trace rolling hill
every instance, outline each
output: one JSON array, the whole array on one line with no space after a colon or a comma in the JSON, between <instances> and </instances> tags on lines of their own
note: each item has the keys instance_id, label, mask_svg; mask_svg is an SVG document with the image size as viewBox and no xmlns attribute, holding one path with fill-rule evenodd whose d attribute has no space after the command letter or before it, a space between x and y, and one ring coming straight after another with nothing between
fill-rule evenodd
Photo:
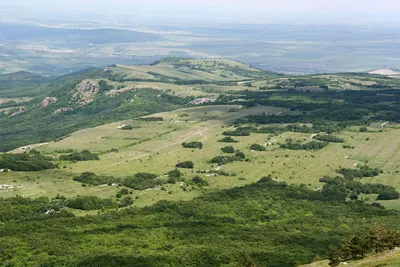
<instances>
[{"instance_id":1,"label":"rolling hill","mask_svg":"<svg viewBox=\"0 0 400 267\"><path fill-rule=\"evenodd\" d=\"M131 262L141 266L291 266L308 263L317 258L327 258L330 245L341 246L351 237L367 233L369 228L379 222L397 230L400 207L400 128L398 79L375 74L351 73L302 76L285 76L259 70L239 62L217 59L201 60L170 58L147 65L130 66L114 65L99 69L90 69L52 79L43 79L24 72L3 77L17 84L39 79L38 91L28 86L12 98L3 96L0 108L11 110L0 112L0 149L6 153L0 154L0 249L0 265L21 263L86 266L101 262L101 266L123 266ZM400 246L400 241L395 234L387 247ZM12 85L7 93L13 92Z\"/></svg>"}]
</instances>

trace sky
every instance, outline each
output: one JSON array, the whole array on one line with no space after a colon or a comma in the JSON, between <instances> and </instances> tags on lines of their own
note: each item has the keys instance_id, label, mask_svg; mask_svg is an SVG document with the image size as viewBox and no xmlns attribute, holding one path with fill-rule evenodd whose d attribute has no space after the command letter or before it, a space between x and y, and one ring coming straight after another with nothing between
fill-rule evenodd
<instances>
[{"instance_id":1,"label":"sky","mask_svg":"<svg viewBox=\"0 0 400 267\"><path fill-rule=\"evenodd\" d=\"M276 0L272 1L268 0L173 0L166 1L162 0L55 0L0 0L5 8L15 11L36 12L41 11L63 13L75 13L79 12L116 15L130 15L138 17L159 17L214 18L221 16L228 18L233 18L238 17L243 18L248 17L253 20L264 20L270 17L281 17L287 19L296 19L296 17L335 18L368 17L372 20L386 19L388 17L396 17L400 12L400 0Z\"/></svg>"}]
</instances>

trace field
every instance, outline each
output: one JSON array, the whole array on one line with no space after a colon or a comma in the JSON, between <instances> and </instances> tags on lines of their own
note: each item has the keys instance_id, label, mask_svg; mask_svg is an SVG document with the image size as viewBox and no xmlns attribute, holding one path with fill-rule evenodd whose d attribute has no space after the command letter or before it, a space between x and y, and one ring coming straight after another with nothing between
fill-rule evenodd
<instances>
[{"instance_id":1,"label":"field","mask_svg":"<svg viewBox=\"0 0 400 267\"><path fill-rule=\"evenodd\" d=\"M383 169L384 173L376 177L362 179L366 182L379 183L391 185L400 191L400 161L399 157L400 145L397 126L393 124L374 124L374 130L367 133L361 133L354 127L342 132L338 136L345 140L345 144L355 149L344 149L341 143L331 143L325 148L317 151L287 150L278 147L288 138L307 142L312 140L312 134L288 132L274 136L268 134L254 133L249 136L233 137L240 142L231 144L218 142L223 137L222 133L227 130L234 129L231 125L235 120L253 114L289 112L285 109L261 106L249 108L232 105L209 106L181 109L170 112L151 115L151 117L163 117L163 122L152 122L136 120L121 121L93 128L81 130L58 142L53 142L37 147L40 152L58 157L60 151L70 149L79 151L85 149L100 154L100 160L71 163L64 161L58 161L60 169L47 171L22 173L16 172L2 173L3 184L12 184L19 188L4 191L0 194L5 197L20 195L36 197L43 196L52 197L58 193L65 196L86 195L96 195L108 198L118 192L116 186L82 187L80 183L72 181L72 177L86 171L122 178L140 172L151 172L161 176L173 169L178 162L189 160L194 161L195 169L183 171L185 177L189 179L195 175L197 171L217 169L231 174L235 172L235 176L214 175L209 173L200 174L211 185L207 188L183 191L180 184L167 185L167 192L159 188L143 191L135 191L135 195L140 196L134 205L141 206L152 204L161 199L176 200L186 200L200 195L205 192L254 183L264 176L270 175L275 179L308 187L315 190L324 185L318 181L323 175L336 176L335 170L342 168L353 168L368 162L369 166ZM250 162L234 162L219 167L208 162L215 156L225 154L219 149L227 145L232 145L246 154ZM205 145L201 150L182 148L182 142L200 141ZM388 208L400 209L400 200L381 201ZM248 148L253 144L259 144L267 148L265 152L252 151ZM121 125L132 125L132 130L121 130ZM372 201L374 196L366 196ZM111 152L112 149L119 152Z\"/></svg>"}]
</instances>

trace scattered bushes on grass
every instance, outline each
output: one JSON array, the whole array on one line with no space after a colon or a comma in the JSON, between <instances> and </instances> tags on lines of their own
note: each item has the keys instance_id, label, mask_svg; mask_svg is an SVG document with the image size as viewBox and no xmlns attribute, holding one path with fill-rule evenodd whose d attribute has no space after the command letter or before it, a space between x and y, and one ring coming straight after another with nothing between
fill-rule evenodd
<instances>
[{"instance_id":1,"label":"scattered bushes on grass","mask_svg":"<svg viewBox=\"0 0 400 267\"><path fill-rule=\"evenodd\" d=\"M66 155L59 156L61 160L72 161L86 161L95 160L99 160L99 156L97 154L91 153L91 152L87 150L84 150L80 152L76 152Z\"/></svg>"}]
</instances>

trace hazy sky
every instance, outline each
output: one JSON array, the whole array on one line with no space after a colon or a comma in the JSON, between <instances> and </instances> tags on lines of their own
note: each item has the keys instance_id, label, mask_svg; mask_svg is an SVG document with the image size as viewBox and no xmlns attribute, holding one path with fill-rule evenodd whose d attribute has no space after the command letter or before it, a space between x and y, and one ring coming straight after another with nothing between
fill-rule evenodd
<instances>
[{"instance_id":1,"label":"hazy sky","mask_svg":"<svg viewBox=\"0 0 400 267\"><path fill-rule=\"evenodd\" d=\"M345 16L349 17L356 16L371 16L371 19L383 19L387 16L394 16L400 14L400 0L272 0L200 0L171 0L167 1L161 0L71 0L16 0L10 1L4 0L0 0L8 8L16 10L21 9L26 12L36 10L40 10L56 12L78 12L78 11L109 14L122 14L136 16L195 17L216 17L220 15L233 17L238 16L243 17L247 15L253 15L252 19L264 19L269 16L307 16L311 15L323 17L324 16Z\"/></svg>"}]
</instances>

